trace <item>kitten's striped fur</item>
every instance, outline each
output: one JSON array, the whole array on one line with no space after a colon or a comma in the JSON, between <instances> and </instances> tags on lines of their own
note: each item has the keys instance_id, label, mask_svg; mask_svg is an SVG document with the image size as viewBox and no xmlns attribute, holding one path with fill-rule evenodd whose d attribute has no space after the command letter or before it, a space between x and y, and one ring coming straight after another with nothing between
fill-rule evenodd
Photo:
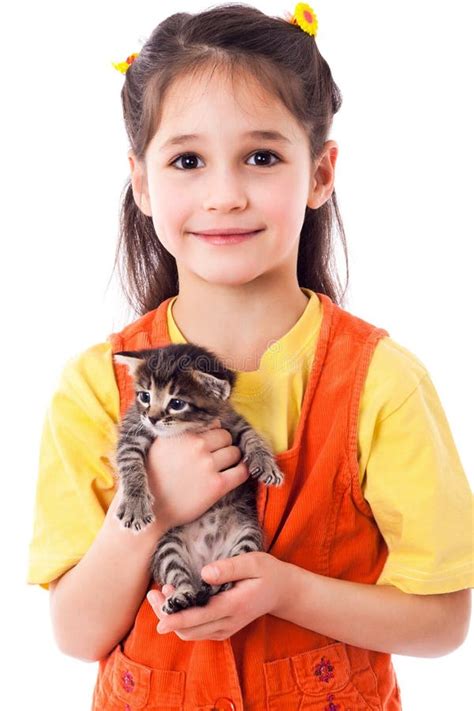
<instances>
[{"instance_id":1,"label":"kitten's striped fur","mask_svg":"<svg viewBox=\"0 0 474 711\"><path fill-rule=\"evenodd\" d=\"M122 499L116 513L124 527L133 527L137 532L154 520L153 506L154 500L149 488L145 464L148 451L156 436L172 436L188 430L205 431L216 417L220 419L221 426L232 434L232 444L238 446L249 469L250 477L219 500L195 521L172 528L159 540L152 559L151 574L159 585L172 584L176 590L163 604L163 611L170 613L196 605L205 605L213 594L232 587L233 582L212 586L200 578L200 571L207 563L246 552L263 550L263 536L257 519L254 478L268 485L280 486L283 482L283 474L276 464L269 445L228 402L237 374L226 368L213 352L193 344L173 344L162 348L114 353L115 361L126 365L134 380L136 399L124 416L120 426L115 462L122 485Z\"/></svg>"}]
</instances>

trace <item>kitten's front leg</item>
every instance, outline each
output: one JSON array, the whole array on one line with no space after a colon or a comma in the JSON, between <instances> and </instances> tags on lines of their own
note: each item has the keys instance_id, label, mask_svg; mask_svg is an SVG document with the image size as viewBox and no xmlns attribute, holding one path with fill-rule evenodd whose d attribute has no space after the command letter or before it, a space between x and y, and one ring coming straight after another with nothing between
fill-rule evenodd
<instances>
[{"instance_id":1,"label":"kitten's front leg","mask_svg":"<svg viewBox=\"0 0 474 711\"><path fill-rule=\"evenodd\" d=\"M258 480L267 485L279 486L283 483L284 475L278 466L270 449L266 441L254 430L250 426L241 433L239 447L243 454L243 462L247 464L249 471L251 477Z\"/></svg>"},{"instance_id":2,"label":"kitten's front leg","mask_svg":"<svg viewBox=\"0 0 474 711\"><path fill-rule=\"evenodd\" d=\"M123 490L121 501L117 508L116 515L122 522L123 527L128 528L132 528L137 532L144 528L155 520L153 508L154 498L149 489L146 469L141 461L122 463L118 461Z\"/></svg>"}]
</instances>

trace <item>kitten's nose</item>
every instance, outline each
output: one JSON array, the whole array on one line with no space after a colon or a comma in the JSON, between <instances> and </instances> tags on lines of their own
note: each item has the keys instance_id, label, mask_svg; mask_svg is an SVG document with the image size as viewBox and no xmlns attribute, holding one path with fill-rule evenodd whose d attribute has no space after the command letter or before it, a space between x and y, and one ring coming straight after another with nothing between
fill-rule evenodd
<instances>
[{"instance_id":1,"label":"kitten's nose","mask_svg":"<svg viewBox=\"0 0 474 711\"><path fill-rule=\"evenodd\" d=\"M153 417L149 416L148 418L149 420L153 425L156 424L156 423L159 418L157 417Z\"/></svg>"}]
</instances>

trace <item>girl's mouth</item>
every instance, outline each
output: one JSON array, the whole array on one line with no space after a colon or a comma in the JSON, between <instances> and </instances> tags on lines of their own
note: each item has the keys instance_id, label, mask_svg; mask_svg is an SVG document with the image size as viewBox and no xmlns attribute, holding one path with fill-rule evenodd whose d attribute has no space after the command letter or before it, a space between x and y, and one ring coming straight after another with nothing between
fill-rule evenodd
<instances>
[{"instance_id":1,"label":"girl's mouth","mask_svg":"<svg viewBox=\"0 0 474 711\"><path fill-rule=\"evenodd\" d=\"M218 234L210 235L206 235L198 233L190 233L206 242L216 245L227 245L236 244L248 240L264 230L258 230L253 232L237 234L230 234L222 235Z\"/></svg>"}]
</instances>

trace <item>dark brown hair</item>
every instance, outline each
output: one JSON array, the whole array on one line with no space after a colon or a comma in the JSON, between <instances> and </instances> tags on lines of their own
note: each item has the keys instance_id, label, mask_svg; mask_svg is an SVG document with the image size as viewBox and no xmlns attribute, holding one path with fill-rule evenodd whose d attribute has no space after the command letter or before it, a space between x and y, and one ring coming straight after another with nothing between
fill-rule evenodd
<instances>
[{"instance_id":1,"label":"dark brown hair","mask_svg":"<svg viewBox=\"0 0 474 711\"><path fill-rule=\"evenodd\" d=\"M222 4L195 14L176 13L168 17L155 28L126 73L121 95L125 125L131 148L137 160L143 160L147 148L159 125L165 93L176 78L216 68L229 71L230 77L252 75L281 101L305 130L309 138L312 161L320 154L328 135L334 115L342 104L341 94L332 77L329 66L319 51L314 37L282 18L268 16L256 8L243 4ZM179 292L177 261L163 246L156 234L151 217L144 214L134 201L130 176L123 190L120 217L120 232L114 266L118 264L121 284L129 303L139 316L157 307L163 300ZM332 235L334 225L341 238L347 265L347 250L343 226L334 189L331 197L317 209L307 208L300 236L297 266L297 276L299 285L327 295L336 303L342 306L347 284L342 294L336 267Z\"/></svg>"}]
</instances>

